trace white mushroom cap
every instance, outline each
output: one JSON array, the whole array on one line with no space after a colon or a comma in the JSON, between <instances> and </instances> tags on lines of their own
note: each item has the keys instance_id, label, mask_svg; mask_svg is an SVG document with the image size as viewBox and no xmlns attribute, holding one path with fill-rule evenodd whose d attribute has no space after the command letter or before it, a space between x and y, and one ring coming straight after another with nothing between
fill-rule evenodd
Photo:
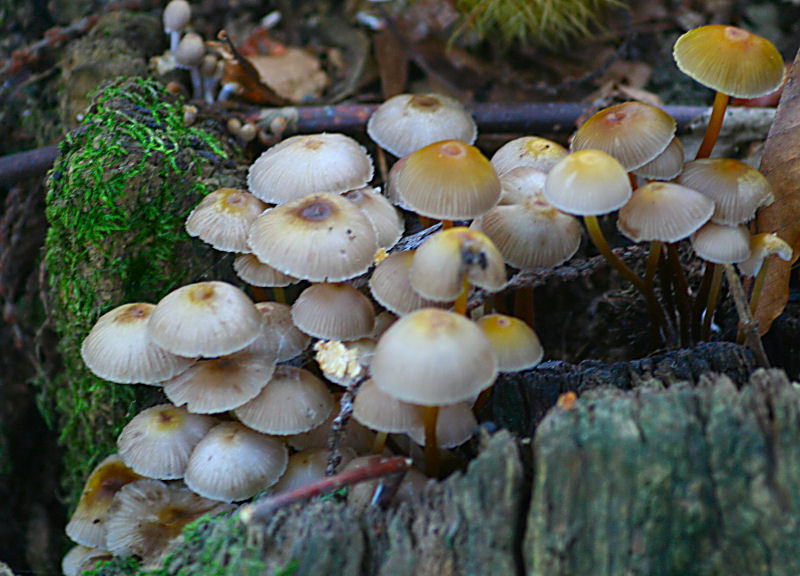
<instances>
[{"instance_id":1,"label":"white mushroom cap","mask_svg":"<svg viewBox=\"0 0 800 576\"><path fill-rule=\"evenodd\" d=\"M666 149L652 160L633 171L635 175L651 180L671 180L679 175L683 169L685 159L683 148L678 138L674 137Z\"/></svg>"},{"instance_id":2,"label":"white mushroom cap","mask_svg":"<svg viewBox=\"0 0 800 576\"><path fill-rule=\"evenodd\" d=\"M424 434L424 425L421 406L401 401L390 394L378 388L373 380L369 379L362 384L357 393L353 403L353 417L363 425L375 431L387 433L405 433L422 429Z\"/></svg>"},{"instance_id":3,"label":"white mushroom cap","mask_svg":"<svg viewBox=\"0 0 800 576\"><path fill-rule=\"evenodd\" d=\"M300 280L291 276L284 274L273 267L258 260L256 256L251 253L237 255L233 263L233 267L238 277L251 286L266 287L285 287L299 282Z\"/></svg>"},{"instance_id":4,"label":"white mushroom cap","mask_svg":"<svg viewBox=\"0 0 800 576\"><path fill-rule=\"evenodd\" d=\"M292 136L269 148L250 167L248 177L249 190L257 197L269 203L280 204L302 198L309 195L326 192L338 194L365 186L373 177L373 164L364 147L350 137L335 132Z\"/></svg>"},{"instance_id":5,"label":"white mushroom cap","mask_svg":"<svg viewBox=\"0 0 800 576\"><path fill-rule=\"evenodd\" d=\"M62 560L62 573L66 576L79 576L88 570L94 570L100 562L105 562L111 560L113 556L112 552L101 548L90 547L78 544L69 550Z\"/></svg>"},{"instance_id":6,"label":"white mushroom cap","mask_svg":"<svg viewBox=\"0 0 800 576\"><path fill-rule=\"evenodd\" d=\"M374 225L377 235L378 245L387 250L396 244L402 236L404 229L404 222L400 214L387 198L378 192L377 188L366 187L346 192L342 195L357 205L367 216Z\"/></svg>"},{"instance_id":7,"label":"white mushroom cap","mask_svg":"<svg viewBox=\"0 0 800 576\"><path fill-rule=\"evenodd\" d=\"M421 308L432 307L450 307L451 301L437 302L423 297L411 287L410 272L416 250L394 252L377 265L370 276L369 283L370 290L374 299L388 310L400 315L405 314Z\"/></svg>"},{"instance_id":8,"label":"white mushroom cap","mask_svg":"<svg viewBox=\"0 0 800 576\"><path fill-rule=\"evenodd\" d=\"M750 234L746 227L742 225L733 227L717 224L713 222L708 222L691 237L692 246L696 254L707 261L718 264L743 262L750 257Z\"/></svg>"},{"instance_id":9,"label":"white mushroom cap","mask_svg":"<svg viewBox=\"0 0 800 576\"><path fill-rule=\"evenodd\" d=\"M532 167L547 173L557 163L569 154L568 150L556 142L536 136L523 136L509 141L496 151L492 157L491 162L500 177L518 167L525 166Z\"/></svg>"},{"instance_id":10,"label":"white mushroom cap","mask_svg":"<svg viewBox=\"0 0 800 576\"><path fill-rule=\"evenodd\" d=\"M242 253L249 252L247 241L249 229L253 221L269 206L251 194L231 188L220 188L204 197L190 214L186 222L186 230L190 236L197 237L221 251Z\"/></svg>"},{"instance_id":11,"label":"white mushroom cap","mask_svg":"<svg viewBox=\"0 0 800 576\"><path fill-rule=\"evenodd\" d=\"M166 32L175 32L182 31L189 23L191 16L191 5L185 0L170 0L166 6L162 14L163 25Z\"/></svg>"},{"instance_id":12,"label":"white mushroom cap","mask_svg":"<svg viewBox=\"0 0 800 576\"><path fill-rule=\"evenodd\" d=\"M303 352L308 345L311 338L299 330L294 324L291 317L291 307L286 304L275 302L260 302L255 305L264 318L265 324L263 335L260 340L264 340L264 345L276 350L278 363L294 358ZM257 346L259 341L253 344Z\"/></svg>"},{"instance_id":13,"label":"white mushroom cap","mask_svg":"<svg viewBox=\"0 0 800 576\"><path fill-rule=\"evenodd\" d=\"M237 422L224 422L212 428L196 447L191 456L185 475L185 482L192 491L204 497L225 502L240 501L251 497L277 482L286 469L288 461L288 451L285 445L279 440L252 430Z\"/></svg>"},{"instance_id":14,"label":"white mushroom cap","mask_svg":"<svg viewBox=\"0 0 800 576\"><path fill-rule=\"evenodd\" d=\"M205 51L205 45L201 36L193 32L189 32L183 36L179 43L174 55L176 63L185 67L198 67L202 61Z\"/></svg>"},{"instance_id":15,"label":"white mushroom cap","mask_svg":"<svg viewBox=\"0 0 800 576\"><path fill-rule=\"evenodd\" d=\"M787 261L791 261L793 255L793 251L790 245L780 237L773 233L762 233L751 236L750 241L751 256L745 261L738 263L738 267L743 275L754 277L759 274L764 261L769 255L776 255L782 260Z\"/></svg>"},{"instance_id":16,"label":"white mushroom cap","mask_svg":"<svg viewBox=\"0 0 800 576\"><path fill-rule=\"evenodd\" d=\"M348 283L320 283L311 285L301 293L291 307L292 320L300 330L316 338L338 340L354 340L369 335L374 327L374 310L371 300Z\"/></svg>"},{"instance_id":17,"label":"white mushroom cap","mask_svg":"<svg viewBox=\"0 0 800 576\"><path fill-rule=\"evenodd\" d=\"M367 122L367 133L381 148L398 157L402 157L423 147L438 141L452 139L464 141L468 144L473 144L477 135L477 127L474 121L463 105L455 99L441 94L428 93L426 94L400 94L388 99L376 109Z\"/></svg>"},{"instance_id":18,"label":"white mushroom cap","mask_svg":"<svg viewBox=\"0 0 800 576\"><path fill-rule=\"evenodd\" d=\"M117 383L133 383L156 384L185 370L193 363L194 359L176 355L163 349L152 340L147 330L149 317L155 308L153 304L140 302L124 304L113 309L100 317L82 343L81 356L88 368L100 378Z\"/></svg>"},{"instance_id":19,"label":"white mushroom cap","mask_svg":"<svg viewBox=\"0 0 800 576\"><path fill-rule=\"evenodd\" d=\"M206 281L183 286L167 294L157 305L150 316L147 327L148 335L159 346L175 354L190 357L216 357L235 352L244 348L258 337L263 325L263 319L250 298L241 290L233 285L218 281Z\"/></svg>"}]
</instances>

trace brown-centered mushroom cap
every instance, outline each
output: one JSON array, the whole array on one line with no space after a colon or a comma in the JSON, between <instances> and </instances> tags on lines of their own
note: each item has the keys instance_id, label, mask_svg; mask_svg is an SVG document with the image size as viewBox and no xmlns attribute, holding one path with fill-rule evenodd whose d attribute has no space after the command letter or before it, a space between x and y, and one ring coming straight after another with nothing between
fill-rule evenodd
<instances>
[{"instance_id":1,"label":"brown-centered mushroom cap","mask_svg":"<svg viewBox=\"0 0 800 576\"><path fill-rule=\"evenodd\" d=\"M327 193L313 195L275 207L261 215L252 225L249 237L249 243L253 252L259 260L286 274L315 282L340 282L363 273L370 267L378 247L376 230L369 219L355 204L339 195Z\"/></svg>"},{"instance_id":2,"label":"brown-centered mushroom cap","mask_svg":"<svg viewBox=\"0 0 800 576\"><path fill-rule=\"evenodd\" d=\"M505 265L502 255L487 236L481 232L464 227L456 227L436 233L428 238L415 253L410 272L410 281L413 289L425 298L441 302L455 300L462 293L465 275L470 283L492 292L500 291L506 283Z\"/></svg>"},{"instance_id":3,"label":"brown-centered mushroom cap","mask_svg":"<svg viewBox=\"0 0 800 576\"><path fill-rule=\"evenodd\" d=\"M306 196L325 192L337 194L364 186L372 179L373 171L372 161L363 146L348 136L336 133L314 134L292 136L269 148L251 165L248 175L248 186L251 193L268 203L280 204L300 199Z\"/></svg>"},{"instance_id":4,"label":"brown-centered mushroom cap","mask_svg":"<svg viewBox=\"0 0 800 576\"><path fill-rule=\"evenodd\" d=\"M155 308L154 304L137 302L118 306L100 317L82 343L81 356L89 370L100 378L117 383L132 383L157 384L185 370L193 363L194 359L176 355L161 348L150 337L147 329L149 317Z\"/></svg>"},{"instance_id":5,"label":"brown-centered mushroom cap","mask_svg":"<svg viewBox=\"0 0 800 576\"><path fill-rule=\"evenodd\" d=\"M263 320L251 299L240 289L228 283L217 281L206 281L183 286L171 292L161 299L152 312L148 321L147 332L151 339L159 346L174 354L189 357L214 357L232 353L244 348L258 337L263 325Z\"/></svg>"},{"instance_id":6,"label":"brown-centered mushroom cap","mask_svg":"<svg viewBox=\"0 0 800 576\"><path fill-rule=\"evenodd\" d=\"M303 433L321 425L333 410L334 400L324 383L310 372L293 366L281 365L267 384L257 396L235 410L236 417L248 427L263 433L283 436Z\"/></svg>"},{"instance_id":7,"label":"brown-centered mushroom cap","mask_svg":"<svg viewBox=\"0 0 800 576\"><path fill-rule=\"evenodd\" d=\"M182 478L190 455L195 446L217 421L212 417L206 415L189 413L186 409L169 404L161 404L141 411L124 427L117 439L118 453L126 464L135 472L149 478L168 480Z\"/></svg>"},{"instance_id":8,"label":"brown-centered mushroom cap","mask_svg":"<svg viewBox=\"0 0 800 576\"><path fill-rule=\"evenodd\" d=\"M707 25L690 30L677 39L673 49L673 55L679 69L698 82L719 92L741 98L753 98L765 95L777 90L783 81L785 70L783 59L776 47L766 39L734 26L718 25Z\"/></svg>"},{"instance_id":9,"label":"brown-centered mushroom cap","mask_svg":"<svg viewBox=\"0 0 800 576\"><path fill-rule=\"evenodd\" d=\"M288 451L285 445L279 440L252 430L237 422L224 422L212 428L196 447L190 458L185 475L185 482L192 491L204 497L225 502L240 501L251 497L277 482L285 470L288 462Z\"/></svg>"},{"instance_id":10,"label":"brown-centered mushroom cap","mask_svg":"<svg viewBox=\"0 0 800 576\"><path fill-rule=\"evenodd\" d=\"M400 200L400 204L424 216L443 219L470 219L485 213L499 201L501 188L499 179L494 168L478 149L458 140L446 140L431 144L406 156L392 178L392 191Z\"/></svg>"},{"instance_id":11,"label":"brown-centered mushroom cap","mask_svg":"<svg viewBox=\"0 0 800 576\"><path fill-rule=\"evenodd\" d=\"M403 401L422 405L433 406L452 404L470 399L492 385L497 373L497 360L488 339L475 324L463 316L452 312L436 309L422 309L402 317L383 334L379 341L372 359L371 367L373 378L378 388Z\"/></svg>"},{"instance_id":12,"label":"brown-centered mushroom cap","mask_svg":"<svg viewBox=\"0 0 800 576\"><path fill-rule=\"evenodd\" d=\"M659 108L642 102L629 101L602 109L584 122L574 135L571 144L571 151L594 149L604 151L617 159L626 171L632 171L651 161L664 151L673 139L676 129L676 120Z\"/></svg>"},{"instance_id":13,"label":"brown-centered mushroom cap","mask_svg":"<svg viewBox=\"0 0 800 576\"><path fill-rule=\"evenodd\" d=\"M690 236L709 220L714 210L714 203L701 193L681 185L662 182L651 182L635 190L627 204L619 210L617 225L620 232L635 242L646 241L657 241L673 243Z\"/></svg>"},{"instance_id":14,"label":"brown-centered mushroom cap","mask_svg":"<svg viewBox=\"0 0 800 576\"><path fill-rule=\"evenodd\" d=\"M477 133L476 124L465 108L459 101L441 94L429 93L425 94L400 94L388 99L375 110L368 120L366 130L371 139L385 150L399 158L435 142L451 139L460 140L470 144L474 143Z\"/></svg>"},{"instance_id":15,"label":"brown-centered mushroom cap","mask_svg":"<svg viewBox=\"0 0 800 576\"><path fill-rule=\"evenodd\" d=\"M269 206L251 194L231 188L220 188L203 198L190 214L186 222L186 230L190 236L197 237L221 251L242 253L249 252L247 237L251 223Z\"/></svg>"},{"instance_id":16,"label":"brown-centered mushroom cap","mask_svg":"<svg viewBox=\"0 0 800 576\"><path fill-rule=\"evenodd\" d=\"M545 184L544 193L546 200L559 210L571 214L583 216L600 215L612 212L623 206L631 196L632 190L627 172L617 160L607 153L597 150L581 150L568 155L550 170Z\"/></svg>"},{"instance_id":17,"label":"brown-centered mushroom cap","mask_svg":"<svg viewBox=\"0 0 800 576\"><path fill-rule=\"evenodd\" d=\"M302 331L316 338L338 340L354 340L370 334L374 325L374 309L371 301L351 285L344 283L320 283L311 285L302 292L292 306L291 313L294 324Z\"/></svg>"},{"instance_id":18,"label":"brown-centered mushroom cap","mask_svg":"<svg viewBox=\"0 0 800 576\"><path fill-rule=\"evenodd\" d=\"M569 154L568 150L559 144L550 140L535 136L524 136L509 141L495 152L491 159L492 164L501 177L511 170L521 166L529 166L547 173L557 163Z\"/></svg>"}]
</instances>

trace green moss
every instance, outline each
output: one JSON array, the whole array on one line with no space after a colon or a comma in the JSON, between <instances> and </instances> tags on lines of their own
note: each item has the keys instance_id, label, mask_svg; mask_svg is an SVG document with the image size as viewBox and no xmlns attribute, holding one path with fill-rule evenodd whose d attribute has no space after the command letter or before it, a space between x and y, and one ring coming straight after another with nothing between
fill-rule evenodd
<instances>
[{"instance_id":1,"label":"green moss","mask_svg":"<svg viewBox=\"0 0 800 576\"><path fill-rule=\"evenodd\" d=\"M41 384L40 405L48 421L59 429L64 452L64 490L70 508L76 502L85 478L98 461L115 450L115 437L153 388L110 384L91 375L80 358L80 345L99 315L123 303L135 301L156 302L174 287L198 278L210 268L211 251L190 240L184 231L184 221L190 210L210 189L208 176L226 156L218 141L205 131L183 125L182 106L157 83L144 79L116 80L95 95L94 102L79 128L64 138L61 153L49 175L46 213L50 226L47 237L45 258L49 282L50 319L59 334L63 368L53 380Z\"/></svg>"}]
</instances>

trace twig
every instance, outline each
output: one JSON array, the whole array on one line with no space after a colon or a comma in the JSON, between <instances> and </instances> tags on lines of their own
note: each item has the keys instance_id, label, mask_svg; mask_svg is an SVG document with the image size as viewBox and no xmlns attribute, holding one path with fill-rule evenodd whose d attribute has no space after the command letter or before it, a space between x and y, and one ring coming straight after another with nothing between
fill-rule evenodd
<instances>
[{"instance_id":1,"label":"twig","mask_svg":"<svg viewBox=\"0 0 800 576\"><path fill-rule=\"evenodd\" d=\"M239 519L246 524L251 524L265 521L277 509L352 485L368 480L395 474L403 473L411 467L412 459L403 457L395 456L368 460L365 466L349 470L310 484L241 507L239 511Z\"/></svg>"},{"instance_id":2,"label":"twig","mask_svg":"<svg viewBox=\"0 0 800 576\"><path fill-rule=\"evenodd\" d=\"M741 326L746 338L745 342L752 351L759 366L763 368L769 368L770 364L759 335L757 322L754 321L749 310L749 304L739 277L734 268L731 264L724 264L724 270L728 284L730 290L734 301Z\"/></svg>"}]
</instances>

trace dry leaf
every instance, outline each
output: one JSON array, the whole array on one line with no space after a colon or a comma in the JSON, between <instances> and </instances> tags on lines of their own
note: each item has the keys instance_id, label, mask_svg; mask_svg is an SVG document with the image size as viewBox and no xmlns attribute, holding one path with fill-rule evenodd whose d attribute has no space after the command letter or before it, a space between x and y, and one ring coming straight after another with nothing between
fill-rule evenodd
<instances>
[{"instance_id":1,"label":"dry leaf","mask_svg":"<svg viewBox=\"0 0 800 576\"><path fill-rule=\"evenodd\" d=\"M789 299L789 282L791 267L800 252L800 50L796 57L766 141L760 169L772 185L776 202L758 212L758 231L763 232L773 232L789 243L794 252L791 263L776 259L771 259L758 307L754 316L762 335L768 331L773 321L784 309Z\"/></svg>"}]
</instances>

